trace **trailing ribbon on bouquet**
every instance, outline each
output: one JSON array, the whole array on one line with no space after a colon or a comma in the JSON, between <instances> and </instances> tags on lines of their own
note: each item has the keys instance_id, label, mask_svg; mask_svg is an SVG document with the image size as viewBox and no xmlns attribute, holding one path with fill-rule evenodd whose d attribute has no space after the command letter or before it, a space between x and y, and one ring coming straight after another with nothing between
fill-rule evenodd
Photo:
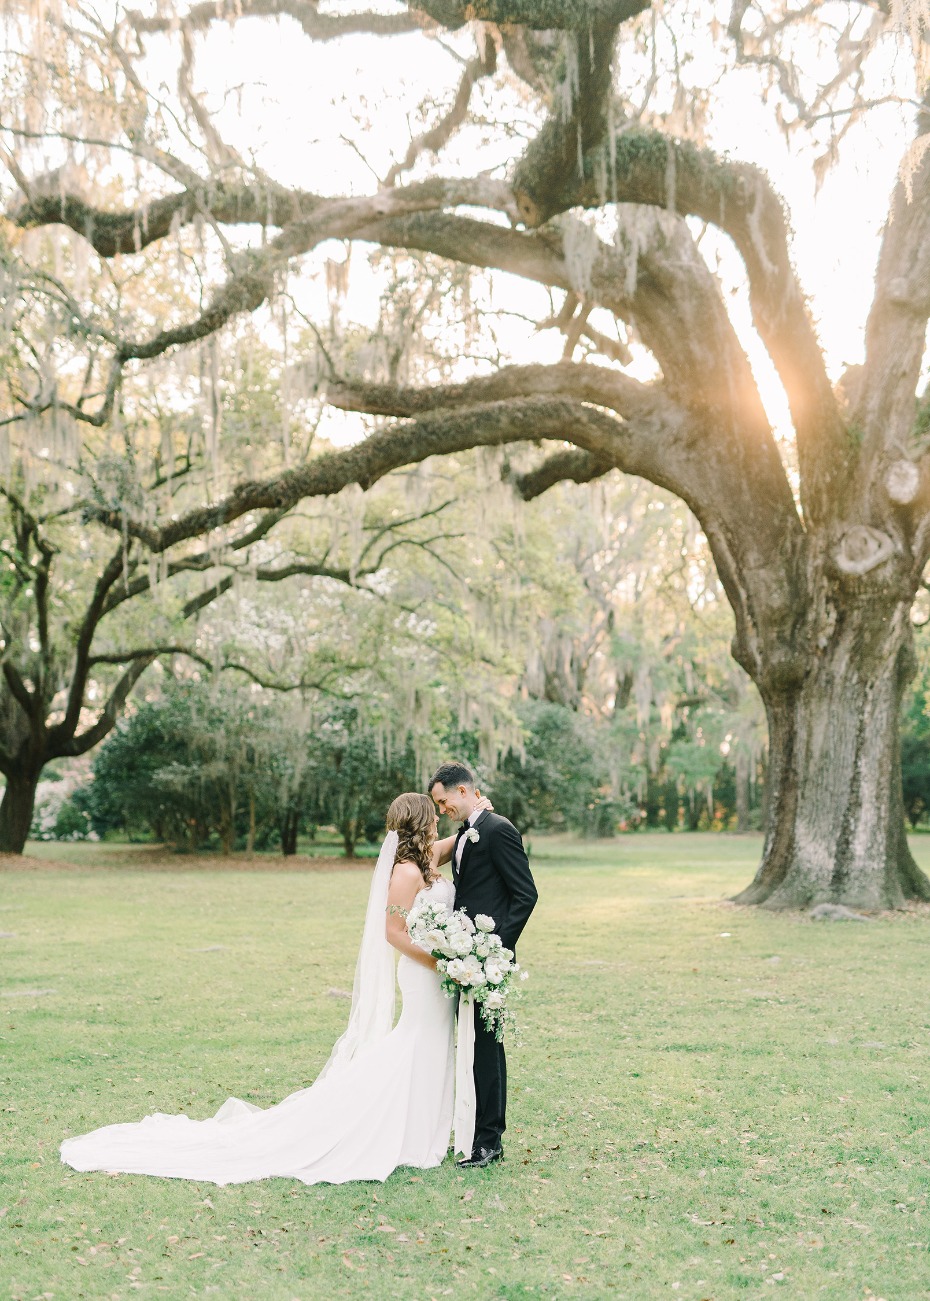
<instances>
[{"instance_id":1,"label":"trailing ribbon on bouquet","mask_svg":"<svg viewBox=\"0 0 930 1301\"><path fill-rule=\"evenodd\" d=\"M458 1029L455 1075L454 1140L454 1151L467 1158L471 1156L473 1147L476 1117L476 1101L473 1069L474 1065L475 1025L475 1004L472 998L464 996L460 998L457 1023Z\"/></svg>"}]
</instances>

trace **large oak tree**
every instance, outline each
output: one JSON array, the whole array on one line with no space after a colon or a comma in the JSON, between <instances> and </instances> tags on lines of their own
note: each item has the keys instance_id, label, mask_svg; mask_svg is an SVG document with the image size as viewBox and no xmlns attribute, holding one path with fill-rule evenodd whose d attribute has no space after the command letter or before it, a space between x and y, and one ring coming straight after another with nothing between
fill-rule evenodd
<instances>
[{"instance_id":1,"label":"large oak tree","mask_svg":"<svg viewBox=\"0 0 930 1301\"><path fill-rule=\"evenodd\" d=\"M19 189L7 215L20 230L64 225L113 266L205 231L200 309L141 330L138 317L102 327L64 284L43 282L87 361L83 372L57 373L55 355L36 356L34 382L11 395L11 416L25 426L54 418L101 430L119 419L123 388L154 360L197 347L272 301L289 269L329 239L362 242L512 274L561 295L552 321L566 332L565 357L552 365L496 365L449 383L404 383L397 373L352 370L327 353L329 406L379 417L364 440L263 478L242 478L221 494L167 513L89 501L85 516L153 558L221 531L234 541L300 500L370 485L398 467L477 447L536 446L537 461L509 472L515 492L533 498L561 480L588 481L615 469L642 477L682 497L701 522L735 618L734 654L762 694L769 725L769 816L761 867L740 899L776 907L833 899L868 907L896 906L930 892L904 841L897 718L913 659L910 611L930 554L930 466L918 393L930 307L930 168L926 14L919 3L909 9L915 139L890 200L867 326L864 363L833 387L792 258L786 206L763 170L716 153L690 139L688 103L665 115L620 93L616 68L655 37L649 0L426 0L365 10L307 0L244 0L129 11L111 28L72 5L59 17L27 19L15 121L7 118L8 165ZM458 41L471 22L475 47L451 96L368 193L334 194L279 183L225 141L196 80L196 51L220 25L244 43L258 24L281 20L308 42L376 37L388 60L391 40L406 34ZM742 1L694 19L693 40L714 40L715 59L759 70L776 109L797 128L828 118L838 148L846 124L866 110L870 61L890 38L892 7L879 0L792 9L778 0ZM697 245L699 223L723 233L740 255L753 321L788 398L796 466L778 443L719 283ZM516 99L539 124L505 169L471 176L429 162L467 121L478 85L485 87L484 122L503 139ZM22 732L40 681L24 673L9 642L3 659L8 702ZM33 143L51 138L71 143L86 170L82 186L67 167L37 179ZM657 378L646 383L630 374L624 341L604 337L603 313L625 324L656 362ZM146 54L155 48L159 70L173 50L183 130L173 128ZM617 237L610 243L570 210L613 215ZM68 109L54 109L54 78L84 78ZM25 752L7 749L1 758L10 794ZM820 41L810 70L798 64L806 29ZM100 162L118 157L133 159L138 178ZM45 563L35 533L37 582ZM599 358L576 361L579 345Z\"/></svg>"}]
</instances>

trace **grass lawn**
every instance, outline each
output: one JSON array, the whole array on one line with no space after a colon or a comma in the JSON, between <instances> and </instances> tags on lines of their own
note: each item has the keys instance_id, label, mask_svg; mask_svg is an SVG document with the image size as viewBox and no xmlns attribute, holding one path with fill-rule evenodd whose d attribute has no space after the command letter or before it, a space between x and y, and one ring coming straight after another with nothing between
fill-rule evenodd
<instances>
[{"instance_id":1,"label":"grass lawn","mask_svg":"<svg viewBox=\"0 0 930 1301\"><path fill-rule=\"evenodd\" d=\"M524 1042L509 1053L511 1087L505 1163L485 1171L397 1172L384 1184L307 1187L282 1180L231 1187L69 1171L57 1159L61 1137L156 1110L209 1116L231 1093L267 1105L311 1081L344 1023L368 881L368 871L228 871L220 860L196 870L140 870L127 853L111 871L93 870L111 847L60 847L43 861L0 866L0 1296L14 1298L200 1297L292 1299L586 1296L697 1301L768 1297L930 1299L930 996L930 913L881 916L870 924L824 923L736 908L723 901L750 878L759 849L757 838L654 835L585 846L562 838L535 840L533 862L542 899L520 947L531 976L521 1010ZM930 867L930 838L915 843L922 865Z\"/></svg>"}]
</instances>

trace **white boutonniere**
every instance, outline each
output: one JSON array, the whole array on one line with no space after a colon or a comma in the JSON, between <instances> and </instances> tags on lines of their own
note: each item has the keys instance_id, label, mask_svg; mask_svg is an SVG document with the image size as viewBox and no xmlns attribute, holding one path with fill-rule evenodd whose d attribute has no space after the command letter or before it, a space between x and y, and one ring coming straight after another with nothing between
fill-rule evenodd
<instances>
[{"instance_id":1,"label":"white boutonniere","mask_svg":"<svg viewBox=\"0 0 930 1301\"><path fill-rule=\"evenodd\" d=\"M479 833L476 828L470 826L464 834L464 838L472 843L477 843L480 838Z\"/></svg>"}]
</instances>

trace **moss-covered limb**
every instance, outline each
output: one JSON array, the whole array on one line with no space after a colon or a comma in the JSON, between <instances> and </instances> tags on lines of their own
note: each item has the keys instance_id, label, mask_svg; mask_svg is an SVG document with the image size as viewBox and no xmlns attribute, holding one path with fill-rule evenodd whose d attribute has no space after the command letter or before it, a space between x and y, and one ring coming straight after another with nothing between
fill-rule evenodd
<instances>
[{"instance_id":1,"label":"moss-covered limb","mask_svg":"<svg viewBox=\"0 0 930 1301\"><path fill-rule=\"evenodd\" d=\"M344 379L328 384L326 398L330 405L346 410L405 418L413 417L427 411L452 408L518 397L560 395L608 408L629 419L644 415L664 416L671 422L684 417L685 413L668 398L660 384L644 384L618 371L605 367L565 361L557 364L502 367L489 376L478 376L462 383L422 387L367 382L360 379Z\"/></svg>"},{"instance_id":2,"label":"moss-covered limb","mask_svg":"<svg viewBox=\"0 0 930 1301\"><path fill-rule=\"evenodd\" d=\"M537 30L554 29L587 33L592 24L604 22L616 25L648 7L649 0L411 0L411 8L417 9L444 26L455 29L475 19L496 24L515 24Z\"/></svg>"},{"instance_id":3,"label":"moss-covered limb","mask_svg":"<svg viewBox=\"0 0 930 1301\"><path fill-rule=\"evenodd\" d=\"M862 452L865 467L885 454L898 455L916 452L914 397L918 385L926 344L926 328L930 310L930 152L925 151L915 164L903 163L905 179L899 182L892 197L890 216L884 232L875 283L875 294L866 329L865 362L861 374L855 416L864 433ZM930 131L930 110L925 109L917 126L924 133Z\"/></svg>"},{"instance_id":4,"label":"moss-covered limb","mask_svg":"<svg viewBox=\"0 0 930 1301\"><path fill-rule=\"evenodd\" d=\"M350 237L384 213L402 215L471 201L482 196L504 203L510 191L500 184L480 177L476 180L452 181L432 179L409 186L386 189L373 196L319 200L310 215L291 220L265 248L243 253L224 284L219 287L210 303L196 318L145 339L122 339L116 344L103 403L95 412L53 400L29 408L36 415L54 406L81 422L100 426L109 419L122 372L127 362L152 359L172 349L209 337L236 315L254 312L272 293L276 276L291 259L307 252L329 237Z\"/></svg>"},{"instance_id":5,"label":"moss-covered limb","mask_svg":"<svg viewBox=\"0 0 930 1301\"><path fill-rule=\"evenodd\" d=\"M177 227L189 224L205 210L222 225L253 224L281 227L292 221L308 219L327 200L310 192L246 183L236 186L204 179L202 187L177 192L128 208L112 210L98 207L76 193L34 193L18 202L7 214L10 220L24 229L57 224L64 225L84 236L100 256L107 258L134 253L165 238Z\"/></svg>"},{"instance_id":6,"label":"moss-covered limb","mask_svg":"<svg viewBox=\"0 0 930 1301\"><path fill-rule=\"evenodd\" d=\"M151 552L160 553L182 541L201 536L258 510L281 509L309 497L334 495L353 482L367 488L400 466L420 463L430 457L462 451L479 446L497 446L515 442L541 439L572 440L600 453L613 448L624 426L609 414L567 399L526 398L482 404L460 410L429 412L414 420L394 425L345 450L323 454L302 467L267 479L239 484L222 502L196 509L160 527L135 520L124 523L122 512L96 511L93 517L106 526L140 539Z\"/></svg>"},{"instance_id":7,"label":"moss-covered limb","mask_svg":"<svg viewBox=\"0 0 930 1301\"><path fill-rule=\"evenodd\" d=\"M623 19L598 18L586 30L566 36L558 77L552 91L552 110L536 137L530 143L514 172L514 194L523 220L528 226L535 227L575 204L577 191L585 175L585 160L604 147L609 131L612 61L620 22L649 7L646 3L631 3Z\"/></svg>"},{"instance_id":8,"label":"moss-covered limb","mask_svg":"<svg viewBox=\"0 0 930 1301\"><path fill-rule=\"evenodd\" d=\"M154 653L140 656L130 663L115 685L96 720L81 733L73 734L69 737L62 735L54 745L50 744L46 752L46 762L55 758L80 756L87 753L111 732L122 713L134 685L158 655Z\"/></svg>"},{"instance_id":9,"label":"moss-covered limb","mask_svg":"<svg viewBox=\"0 0 930 1301\"><path fill-rule=\"evenodd\" d=\"M363 217L400 210L426 210L459 204L473 204L517 215L509 185L485 177L454 179L434 178L370 196L341 200L298 189L248 182L232 185L204 177L202 185L147 201L132 207L114 210L98 207L76 193L33 192L17 201L6 214L11 221L22 229L61 224L84 236L100 256L108 258L139 251L167 237L171 232L206 212L220 225L256 224L299 233L303 223L312 222L324 209L331 214L341 203L343 214L351 220L354 213Z\"/></svg>"},{"instance_id":10,"label":"moss-covered limb","mask_svg":"<svg viewBox=\"0 0 930 1301\"><path fill-rule=\"evenodd\" d=\"M616 467L611 459L595 455L580 449L569 449L552 454L532 470L521 474L509 474L508 478L522 499L528 501L535 499L560 482L567 481L578 483L587 483L608 473Z\"/></svg>"},{"instance_id":11,"label":"moss-covered limb","mask_svg":"<svg viewBox=\"0 0 930 1301\"><path fill-rule=\"evenodd\" d=\"M674 486L655 468L643 476L680 494L693 508L713 502L724 529L740 536L752 520L753 537L745 540L761 565L799 535L800 525L789 485L747 361L730 323L716 282L697 250L684 222L665 213L639 208L637 238L632 248L598 245L590 269L589 297L623 319L634 320L640 337L658 358L664 377L663 392L669 402L686 412L692 457L686 464L665 464ZM566 259L562 232L552 227L532 232L509 231L472 218L436 213L380 220L360 232L360 237L388 245L428 251L457 261L508 271L543 284L570 290L574 288ZM656 452L660 465L669 445L664 439Z\"/></svg>"},{"instance_id":12,"label":"moss-covered limb","mask_svg":"<svg viewBox=\"0 0 930 1301\"><path fill-rule=\"evenodd\" d=\"M503 49L509 66L514 73L537 93L546 103L551 104L556 64L561 46L561 35L556 31L535 32L525 27L503 23L499 28Z\"/></svg>"},{"instance_id":13,"label":"moss-covered limb","mask_svg":"<svg viewBox=\"0 0 930 1301\"><path fill-rule=\"evenodd\" d=\"M218 21L232 22L242 17L267 17L288 16L297 21L308 36L317 41L327 41L354 34L385 35L400 34L418 30L424 26L423 17L413 8L407 13L385 14L374 12L361 12L341 14L321 14L316 3L306 0L238 0L234 3L217 3L207 0L192 6L184 17L184 24L188 29L201 30ZM145 15L139 11L130 11L126 18L138 34L170 33L177 25L177 16L166 12Z\"/></svg>"},{"instance_id":14,"label":"moss-covered limb","mask_svg":"<svg viewBox=\"0 0 930 1301\"><path fill-rule=\"evenodd\" d=\"M640 337L657 357L672 395L685 406L709 406L733 418L737 405L744 416L754 385L748 363L730 324L717 285L697 251L685 224L663 212L642 208L629 211L630 238L614 247L592 237L585 298L606 307L623 320L634 321ZM390 245L427 251L467 264L503 270L546 285L572 291L576 289L576 272L567 253L567 230L557 225L530 232L508 230L479 220L445 213L422 214L377 220L359 231L356 237ZM764 415L756 393L753 417L764 423Z\"/></svg>"},{"instance_id":15,"label":"moss-covered limb","mask_svg":"<svg viewBox=\"0 0 930 1301\"><path fill-rule=\"evenodd\" d=\"M848 448L839 412L810 315L790 257L788 225L784 207L765 173L752 165L734 162L658 131L633 128L615 136L606 159L600 149L585 159L585 177L560 196L550 191L548 204L533 196L542 219L572 204L601 205L607 197L622 203L647 204L698 217L724 231L735 243L746 266L754 322L785 386L798 438L804 508L810 519L826 518L836 497L837 477L845 468ZM604 178L609 182L609 193L605 195Z\"/></svg>"}]
</instances>

